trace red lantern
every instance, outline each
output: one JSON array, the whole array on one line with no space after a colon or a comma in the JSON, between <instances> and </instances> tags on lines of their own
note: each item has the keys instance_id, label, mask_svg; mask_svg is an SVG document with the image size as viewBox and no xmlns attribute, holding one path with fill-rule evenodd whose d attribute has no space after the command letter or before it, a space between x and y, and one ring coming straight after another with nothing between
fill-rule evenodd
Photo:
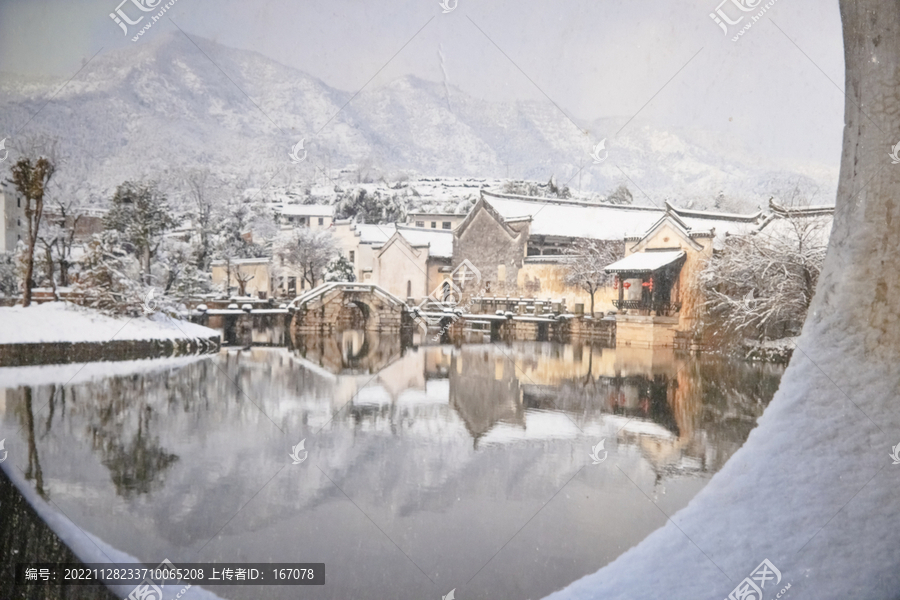
<instances>
[{"instance_id":1,"label":"red lantern","mask_svg":"<svg viewBox=\"0 0 900 600\"><path fill-rule=\"evenodd\" d=\"M614 278L614 283L613 287L615 291L616 290L618 289L618 278L617 274Z\"/></svg>"},{"instance_id":2,"label":"red lantern","mask_svg":"<svg viewBox=\"0 0 900 600\"><path fill-rule=\"evenodd\" d=\"M631 287L631 283L627 281L626 280L623 284L623 286L626 290L627 289Z\"/></svg>"}]
</instances>

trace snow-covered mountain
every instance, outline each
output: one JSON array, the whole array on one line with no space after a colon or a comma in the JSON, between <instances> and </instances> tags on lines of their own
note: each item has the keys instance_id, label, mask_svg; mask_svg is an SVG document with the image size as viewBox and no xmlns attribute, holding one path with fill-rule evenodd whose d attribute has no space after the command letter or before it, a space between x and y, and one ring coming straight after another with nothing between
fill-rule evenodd
<instances>
[{"instance_id":1,"label":"snow-covered mountain","mask_svg":"<svg viewBox=\"0 0 900 600\"><path fill-rule=\"evenodd\" d=\"M0 133L15 141L15 133L45 132L57 137L67 162L59 175L101 197L126 179L145 177L165 180L186 167L205 166L239 186L260 187L272 182L286 188L312 182L349 166L361 176L396 178L404 174L516 178L545 181L551 176L575 189L603 193L625 182L638 200L672 198L707 206L720 191L745 205L757 205L795 185L819 189L819 201L829 201L837 182L837 165L777 164L705 132L668 130L634 121L615 135L629 117L603 119L577 127L550 102L493 103L474 98L451 86L408 76L358 93L337 90L308 75L250 51L232 49L207 40L176 34L158 35L144 44L98 56L70 82L39 80L10 75L0 76ZM609 158L595 165L588 152L604 138ZM292 164L287 153L303 138L307 160Z\"/></svg>"}]
</instances>

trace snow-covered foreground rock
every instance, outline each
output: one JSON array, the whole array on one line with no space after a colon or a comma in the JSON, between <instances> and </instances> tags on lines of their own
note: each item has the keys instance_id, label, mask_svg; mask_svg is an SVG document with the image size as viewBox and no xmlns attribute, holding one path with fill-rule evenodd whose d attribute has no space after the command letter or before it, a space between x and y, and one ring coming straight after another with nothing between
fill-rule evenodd
<instances>
[{"instance_id":1,"label":"snow-covered foreground rock","mask_svg":"<svg viewBox=\"0 0 900 600\"><path fill-rule=\"evenodd\" d=\"M0 345L10 344L102 342L136 340L166 340L207 339L220 336L218 331L185 321L175 320L160 314L148 317L112 317L65 302L51 302L24 308L20 306L0 308Z\"/></svg>"},{"instance_id":2,"label":"snow-covered foreground rock","mask_svg":"<svg viewBox=\"0 0 900 600\"><path fill-rule=\"evenodd\" d=\"M81 529L37 493L19 470L8 464L1 467L11 482L25 498L40 518L84 564L135 564L144 565L137 558L119 550L97 537ZM179 598L183 600L222 600L219 596L199 586L162 585L163 598ZM130 597L136 585L108 584L108 590L122 598Z\"/></svg>"},{"instance_id":3,"label":"snow-covered foreground rock","mask_svg":"<svg viewBox=\"0 0 900 600\"><path fill-rule=\"evenodd\" d=\"M900 130L900 3L877 0L841 1L845 35L848 92L842 171L833 231L823 272L805 327L777 393L744 445L691 503L667 524L605 568L548 597L554 599L652 599L665 598L765 600L783 598L900 599L900 459L891 458L900 454L900 371L897 367L900 343L900 216L896 198L900 195L900 168L891 164L885 132ZM780 577L766 580L760 594L731 593L767 558L780 572Z\"/></svg>"}]
</instances>

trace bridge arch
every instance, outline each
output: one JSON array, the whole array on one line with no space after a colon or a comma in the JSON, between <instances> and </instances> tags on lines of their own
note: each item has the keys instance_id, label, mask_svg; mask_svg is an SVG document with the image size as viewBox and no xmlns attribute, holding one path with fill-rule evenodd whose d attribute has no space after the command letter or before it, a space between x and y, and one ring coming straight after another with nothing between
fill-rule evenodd
<instances>
[{"instance_id":1,"label":"bridge arch","mask_svg":"<svg viewBox=\"0 0 900 600\"><path fill-rule=\"evenodd\" d=\"M400 299L377 285L368 284L331 282L324 284L299 296L287 307L293 311L292 331L298 333L329 332L350 329L363 329L373 331L398 331L412 324L412 317L405 303Z\"/></svg>"}]
</instances>

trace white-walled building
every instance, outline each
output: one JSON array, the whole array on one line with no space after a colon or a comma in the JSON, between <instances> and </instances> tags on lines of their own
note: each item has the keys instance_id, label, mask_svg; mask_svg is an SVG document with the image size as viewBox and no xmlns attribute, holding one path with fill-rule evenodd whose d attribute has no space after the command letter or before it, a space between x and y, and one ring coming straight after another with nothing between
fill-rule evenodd
<instances>
[{"instance_id":1,"label":"white-walled building","mask_svg":"<svg viewBox=\"0 0 900 600\"><path fill-rule=\"evenodd\" d=\"M21 196L8 186L3 186L0 190L0 221L2 221L2 228L0 228L0 252L14 252L19 239L24 240L27 233L27 226L25 217L24 200Z\"/></svg>"},{"instance_id":2,"label":"white-walled building","mask_svg":"<svg viewBox=\"0 0 900 600\"><path fill-rule=\"evenodd\" d=\"M311 229L323 229L331 227L334 220L334 207L330 205L311 205L289 204L281 204L273 207L277 222L282 226L295 227L307 227Z\"/></svg>"},{"instance_id":3,"label":"white-walled building","mask_svg":"<svg viewBox=\"0 0 900 600\"><path fill-rule=\"evenodd\" d=\"M466 218L467 214L447 213L412 212L407 215L407 224L411 226L419 228L445 230L450 231L455 230L458 225Z\"/></svg>"}]
</instances>

